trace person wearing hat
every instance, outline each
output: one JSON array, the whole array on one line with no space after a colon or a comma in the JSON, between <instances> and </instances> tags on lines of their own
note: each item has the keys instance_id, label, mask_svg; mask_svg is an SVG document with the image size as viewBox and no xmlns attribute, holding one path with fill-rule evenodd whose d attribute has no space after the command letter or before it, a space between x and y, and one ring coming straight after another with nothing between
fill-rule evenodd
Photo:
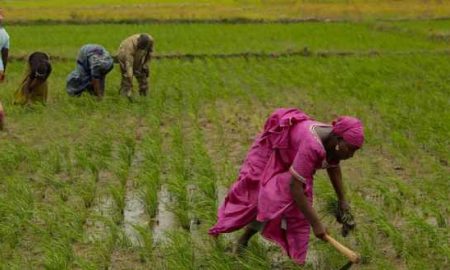
<instances>
[{"instance_id":1,"label":"person wearing hat","mask_svg":"<svg viewBox=\"0 0 450 270\"><path fill-rule=\"evenodd\" d=\"M106 75L113 69L113 59L108 51L103 46L96 44L88 44L83 46L82 46L78 54L76 62L76 68L68 76L66 82L66 91L71 96L80 96L85 91L86 91L100 99L104 96L105 84Z\"/></svg>"},{"instance_id":2,"label":"person wearing hat","mask_svg":"<svg viewBox=\"0 0 450 270\"><path fill-rule=\"evenodd\" d=\"M9 50L10 44L10 38L7 32L3 26L3 12L1 8L0 9L0 55L1 53L0 62L0 82L4 81L5 77L6 69L8 61Z\"/></svg>"},{"instance_id":3,"label":"person wearing hat","mask_svg":"<svg viewBox=\"0 0 450 270\"><path fill-rule=\"evenodd\" d=\"M349 229L354 228L355 224L343 190L342 177L340 166L341 161L351 158L358 149L363 145L364 139L363 127L361 121L354 117L344 116L337 118L332 124L328 124L316 121L303 112L297 109L277 109L266 121L263 132L255 139L240 170L237 181L233 184L218 212L218 221L209 231L210 235L217 236L222 233L227 233L246 227L236 246L238 251L242 251L247 245L250 238L259 231L266 238L278 244L292 260L299 264L305 263L311 227L316 237L323 239L326 233L325 229L312 205L313 197L313 178L317 169L326 169L331 182L337 196L339 208L337 219Z\"/></svg>"},{"instance_id":4,"label":"person wearing hat","mask_svg":"<svg viewBox=\"0 0 450 270\"><path fill-rule=\"evenodd\" d=\"M23 105L32 103L37 101L42 103L46 103L48 94L48 85L47 80L52 71L52 67L50 63L49 57L46 53L42 52L34 52L28 57L26 73L21 85L17 90L15 94L15 98L14 103Z\"/></svg>"},{"instance_id":5,"label":"person wearing hat","mask_svg":"<svg viewBox=\"0 0 450 270\"><path fill-rule=\"evenodd\" d=\"M150 72L149 66L148 64L151 58L151 54L153 51L153 46L154 42L152 37L147 34L135 34L122 41L119 47L117 55L117 59L119 63L122 76L120 93L124 96L131 98L132 94L132 85L133 75L137 79L139 86L139 95L146 96L148 92L148 79Z\"/></svg>"}]
</instances>

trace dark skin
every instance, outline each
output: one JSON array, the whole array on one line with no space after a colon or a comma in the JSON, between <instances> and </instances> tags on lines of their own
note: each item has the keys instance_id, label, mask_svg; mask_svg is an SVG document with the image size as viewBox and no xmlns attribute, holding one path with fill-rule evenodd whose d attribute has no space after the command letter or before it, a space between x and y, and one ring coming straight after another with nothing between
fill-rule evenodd
<instances>
[{"instance_id":1,"label":"dark skin","mask_svg":"<svg viewBox=\"0 0 450 270\"><path fill-rule=\"evenodd\" d=\"M92 79L91 83L92 81L93 90L95 94L96 97L97 95L98 100L101 100L103 98L104 92L104 87L101 83L101 80L99 79Z\"/></svg>"},{"instance_id":2,"label":"dark skin","mask_svg":"<svg viewBox=\"0 0 450 270\"><path fill-rule=\"evenodd\" d=\"M316 237L325 241L324 237L327 232L325 227L321 222L315 210L309 203L304 191L304 184L300 181L292 176L290 182L290 191L295 203L298 208L304 215L312 226L313 232ZM331 127L322 127L317 132L325 148L328 161L336 161L345 160L351 158L358 148L348 143L331 132ZM340 166L327 168L327 172L339 202L339 207L343 210L348 210L349 206L345 198L342 180L342 175ZM245 232L238 241L238 245L242 247L246 247L249 240L257 231L251 228L247 227Z\"/></svg>"}]
</instances>

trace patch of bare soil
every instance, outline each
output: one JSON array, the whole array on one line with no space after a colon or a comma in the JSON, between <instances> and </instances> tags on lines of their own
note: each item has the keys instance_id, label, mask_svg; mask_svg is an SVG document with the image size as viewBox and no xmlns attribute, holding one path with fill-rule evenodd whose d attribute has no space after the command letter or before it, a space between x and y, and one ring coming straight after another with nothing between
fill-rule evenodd
<instances>
[{"instance_id":1,"label":"patch of bare soil","mask_svg":"<svg viewBox=\"0 0 450 270\"><path fill-rule=\"evenodd\" d=\"M155 245L156 244L167 242L166 233L176 228L177 224L175 216L170 210L170 209L173 204L173 199L169 192L166 184L163 184L160 191L158 193L158 209L157 214L155 220L153 231L153 240Z\"/></svg>"},{"instance_id":2,"label":"patch of bare soil","mask_svg":"<svg viewBox=\"0 0 450 270\"><path fill-rule=\"evenodd\" d=\"M145 264L145 261L141 257L138 252L132 249L125 249L116 249L111 255L111 262L110 266L107 270L140 270L149 269L150 266Z\"/></svg>"}]
</instances>

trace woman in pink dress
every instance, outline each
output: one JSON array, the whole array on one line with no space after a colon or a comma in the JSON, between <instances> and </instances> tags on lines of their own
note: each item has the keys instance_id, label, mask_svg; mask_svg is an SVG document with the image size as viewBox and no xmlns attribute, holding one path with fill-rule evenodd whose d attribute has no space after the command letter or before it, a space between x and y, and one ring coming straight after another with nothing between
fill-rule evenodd
<instances>
[{"instance_id":1,"label":"woman in pink dress","mask_svg":"<svg viewBox=\"0 0 450 270\"><path fill-rule=\"evenodd\" d=\"M238 241L238 247L245 248L250 238L260 230L264 237L280 245L293 260L299 264L304 264L306 257L311 226L316 237L323 239L326 232L315 211L312 206L313 192L313 177L317 169L326 169L339 201L339 214L338 219L348 230L354 227L353 219L344 195L341 173L339 162L352 157L356 150L360 148L364 141L364 136L362 124L358 119L347 116L338 117L331 125L318 122L297 109L278 109L266 121L263 132L255 140L240 170L239 177L232 187L218 211L218 222L209 230L209 234L216 236L222 233L230 232L247 226L245 232Z\"/></svg>"}]
</instances>

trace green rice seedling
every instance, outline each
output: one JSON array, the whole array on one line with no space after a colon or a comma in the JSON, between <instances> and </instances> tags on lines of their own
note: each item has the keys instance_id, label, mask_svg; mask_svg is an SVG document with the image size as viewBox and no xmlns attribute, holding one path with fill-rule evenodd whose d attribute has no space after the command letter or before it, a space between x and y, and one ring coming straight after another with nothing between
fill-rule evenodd
<instances>
[{"instance_id":1,"label":"green rice seedling","mask_svg":"<svg viewBox=\"0 0 450 270\"><path fill-rule=\"evenodd\" d=\"M26 182L24 178L15 176L17 177L4 177L2 183L2 191L0 194L0 216L2 217L0 223L0 235L2 239L1 249L8 248L14 249L19 243L21 232L31 219L33 214L34 204L34 200L31 188Z\"/></svg>"},{"instance_id":2,"label":"green rice seedling","mask_svg":"<svg viewBox=\"0 0 450 270\"><path fill-rule=\"evenodd\" d=\"M184 183L182 183L183 180L179 178L169 178L169 190L174 196L174 206L170 207L170 211L174 213L181 225L185 230L189 230L190 224L190 220L188 212L189 208L187 197L187 192L186 187Z\"/></svg>"},{"instance_id":3,"label":"green rice seedling","mask_svg":"<svg viewBox=\"0 0 450 270\"><path fill-rule=\"evenodd\" d=\"M161 168L164 159L162 159L160 142L158 133L154 132L151 133L152 137L151 138L147 137L144 138L141 147L142 151L143 149L144 160L142 165L142 169L137 177L138 184L144 187L143 197L145 202L147 212L150 218L154 218L156 216L157 204L157 192L159 188L161 179L160 181Z\"/></svg>"},{"instance_id":4,"label":"green rice seedling","mask_svg":"<svg viewBox=\"0 0 450 270\"><path fill-rule=\"evenodd\" d=\"M25 146L17 145L13 144L9 144L6 142L2 147L2 153L5 153L0 157L1 161L1 165L2 175L8 175L14 172L19 166L23 161L27 159L27 156L31 154L30 151L27 151Z\"/></svg>"},{"instance_id":5,"label":"green rice seedling","mask_svg":"<svg viewBox=\"0 0 450 270\"><path fill-rule=\"evenodd\" d=\"M149 224L146 225L148 226L134 226L134 229L139 232L140 238L142 241L142 245L139 249L139 254L141 261L147 261L151 262L150 260L153 250L153 238L151 232Z\"/></svg>"},{"instance_id":6,"label":"green rice seedling","mask_svg":"<svg viewBox=\"0 0 450 270\"><path fill-rule=\"evenodd\" d=\"M117 186L109 186L109 190L113 200L114 200L115 204L119 210L119 213L114 217L116 224L122 223L123 221L123 213L125 205L125 187L121 185Z\"/></svg>"},{"instance_id":7,"label":"green rice seedling","mask_svg":"<svg viewBox=\"0 0 450 270\"><path fill-rule=\"evenodd\" d=\"M184 140L182 135L180 126L177 125L172 128L172 147L173 155L169 157L170 166L170 170L169 175L167 180L169 185L169 191L174 195L175 203L173 207L170 210L175 213L180 223L183 228L187 229L189 228L190 220L188 216L189 205L187 195L187 177L188 177L185 165Z\"/></svg>"},{"instance_id":8,"label":"green rice seedling","mask_svg":"<svg viewBox=\"0 0 450 270\"><path fill-rule=\"evenodd\" d=\"M133 157L134 156L135 142L133 139L129 138L124 138L124 143L123 147L120 148L120 159L121 159L126 161L127 167L130 167L132 163Z\"/></svg>"},{"instance_id":9,"label":"green rice seedling","mask_svg":"<svg viewBox=\"0 0 450 270\"><path fill-rule=\"evenodd\" d=\"M92 205L95 197L96 187L96 179L94 176L90 177L89 177L83 181L83 186L79 188L78 192L82 199L84 203L85 208L90 208Z\"/></svg>"},{"instance_id":10,"label":"green rice seedling","mask_svg":"<svg viewBox=\"0 0 450 270\"><path fill-rule=\"evenodd\" d=\"M70 262L72 259L72 252L71 254L70 244L63 242L58 242L52 241L49 245L44 247L46 255L44 266L47 269L69 269Z\"/></svg>"},{"instance_id":11,"label":"green rice seedling","mask_svg":"<svg viewBox=\"0 0 450 270\"><path fill-rule=\"evenodd\" d=\"M215 216L216 206L215 208L216 193L216 189L215 185L216 181L215 173L212 169L211 161L203 148L202 143L198 137L194 140L193 148L189 151L192 155L189 167L191 167L192 172L191 173L192 185L197 188L193 191L193 197L190 202L192 211L194 216L202 221L208 221ZM200 136L197 132L196 136Z\"/></svg>"}]
</instances>

